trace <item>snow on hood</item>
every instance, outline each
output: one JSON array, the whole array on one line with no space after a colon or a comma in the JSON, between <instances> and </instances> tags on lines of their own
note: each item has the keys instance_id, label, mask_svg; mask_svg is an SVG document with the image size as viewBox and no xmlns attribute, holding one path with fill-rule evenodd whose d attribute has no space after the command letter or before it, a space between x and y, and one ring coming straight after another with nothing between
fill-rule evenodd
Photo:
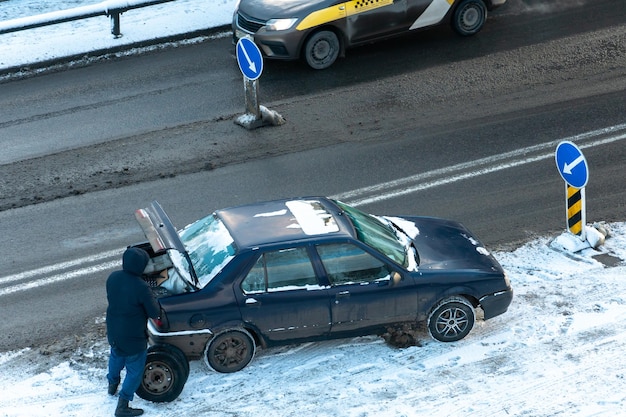
<instances>
[{"instance_id":1,"label":"snow on hood","mask_svg":"<svg viewBox=\"0 0 626 417\"><path fill-rule=\"evenodd\" d=\"M495 259L475 235L460 223L450 220L427 217L403 217L404 223L396 223L400 228L407 227L407 223L413 225L413 233L418 233L412 238L420 258L420 269L465 269L480 270L491 273L503 271Z\"/></svg>"}]
</instances>

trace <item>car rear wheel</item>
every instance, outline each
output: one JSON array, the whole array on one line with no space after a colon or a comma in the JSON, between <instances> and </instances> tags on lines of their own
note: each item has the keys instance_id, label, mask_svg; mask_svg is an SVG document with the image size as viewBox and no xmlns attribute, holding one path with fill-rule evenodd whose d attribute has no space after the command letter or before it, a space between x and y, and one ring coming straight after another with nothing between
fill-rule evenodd
<instances>
[{"instance_id":1,"label":"car rear wheel","mask_svg":"<svg viewBox=\"0 0 626 417\"><path fill-rule=\"evenodd\" d=\"M475 320L475 312L473 307L464 297L450 297L443 300L434 307L429 316L428 321L428 328L431 335L434 339L444 342L454 342L462 339L472 330Z\"/></svg>"},{"instance_id":2,"label":"car rear wheel","mask_svg":"<svg viewBox=\"0 0 626 417\"><path fill-rule=\"evenodd\" d=\"M225 373L230 373L239 371L249 364L253 357L255 352L255 344L252 336L246 330L240 329L236 330L230 330L220 333L210 340L205 351L205 359L209 367L218 372Z\"/></svg>"},{"instance_id":3,"label":"car rear wheel","mask_svg":"<svg viewBox=\"0 0 626 417\"><path fill-rule=\"evenodd\" d=\"M312 69L325 69L331 66L336 60L339 55L340 49L340 42L335 32L322 30L311 35L309 39L306 42L304 48L304 56L307 63Z\"/></svg>"},{"instance_id":4,"label":"car rear wheel","mask_svg":"<svg viewBox=\"0 0 626 417\"><path fill-rule=\"evenodd\" d=\"M146 400L154 402L170 402L176 399L182 391L189 375L188 366L181 362L177 354L171 351L165 350L153 350L148 352L146 363L141 383L136 393L140 397Z\"/></svg>"},{"instance_id":5,"label":"car rear wheel","mask_svg":"<svg viewBox=\"0 0 626 417\"><path fill-rule=\"evenodd\" d=\"M452 19L452 27L457 33L463 36L470 36L480 31L484 25L487 17L487 9L485 3L481 0L463 0L457 7L454 12Z\"/></svg>"}]
</instances>

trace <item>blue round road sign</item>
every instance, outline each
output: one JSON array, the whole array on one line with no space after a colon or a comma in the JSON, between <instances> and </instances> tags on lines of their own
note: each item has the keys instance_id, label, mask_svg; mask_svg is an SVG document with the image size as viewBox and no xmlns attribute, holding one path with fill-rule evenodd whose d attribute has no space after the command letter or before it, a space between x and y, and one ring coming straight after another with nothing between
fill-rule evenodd
<instances>
[{"instance_id":1,"label":"blue round road sign","mask_svg":"<svg viewBox=\"0 0 626 417\"><path fill-rule=\"evenodd\" d=\"M581 150L574 143L567 141L563 141L556 147L555 158L556 164L560 174L566 183L575 188L584 188L588 181L589 176L587 162Z\"/></svg>"},{"instance_id":2,"label":"blue round road sign","mask_svg":"<svg viewBox=\"0 0 626 417\"><path fill-rule=\"evenodd\" d=\"M259 78L263 69L263 61L261 52L256 44L248 37L243 37L237 42L236 49L236 53L238 64L243 75L247 78L253 81Z\"/></svg>"}]
</instances>

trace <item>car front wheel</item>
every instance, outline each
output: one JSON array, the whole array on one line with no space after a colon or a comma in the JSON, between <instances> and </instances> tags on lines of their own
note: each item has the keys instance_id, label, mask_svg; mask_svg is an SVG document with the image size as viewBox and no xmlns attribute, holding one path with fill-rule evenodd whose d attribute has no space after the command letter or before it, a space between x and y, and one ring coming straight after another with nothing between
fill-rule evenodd
<instances>
[{"instance_id":1,"label":"car front wheel","mask_svg":"<svg viewBox=\"0 0 626 417\"><path fill-rule=\"evenodd\" d=\"M252 336L245 330L239 329L237 330L230 330L220 333L210 340L205 351L205 358L208 366L218 372L225 373L229 373L236 372L244 368L253 358L255 351L255 344Z\"/></svg>"},{"instance_id":2,"label":"car front wheel","mask_svg":"<svg viewBox=\"0 0 626 417\"><path fill-rule=\"evenodd\" d=\"M306 42L304 48L304 57L308 65L314 69L325 69L331 66L335 61L339 55L340 51L340 43L336 34L331 31L320 31L313 34Z\"/></svg>"},{"instance_id":3,"label":"car front wheel","mask_svg":"<svg viewBox=\"0 0 626 417\"><path fill-rule=\"evenodd\" d=\"M480 31L484 25L487 17L487 9L485 3L481 0L463 0L455 10L452 19L452 27L457 33L463 36L468 36L473 35Z\"/></svg>"},{"instance_id":4,"label":"car front wheel","mask_svg":"<svg viewBox=\"0 0 626 417\"><path fill-rule=\"evenodd\" d=\"M459 297L449 297L437 304L430 314L428 320L428 328L431 335L434 339L444 342L454 342L462 339L472 330L475 320L475 312L473 307L465 298Z\"/></svg>"}]
</instances>

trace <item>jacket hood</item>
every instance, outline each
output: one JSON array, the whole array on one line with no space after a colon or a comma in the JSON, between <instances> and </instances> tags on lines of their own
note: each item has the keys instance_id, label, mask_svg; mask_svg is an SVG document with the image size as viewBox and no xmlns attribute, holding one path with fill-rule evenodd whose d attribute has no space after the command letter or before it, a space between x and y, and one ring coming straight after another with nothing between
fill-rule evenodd
<instances>
[{"instance_id":1,"label":"jacket hood","mask_svg":"<svg viewBox=\"0 0 626 417\"><path fill-rule=\"evenodd\" d=\"M147 265L149 261L149 257L148 253L144 250L139 248L128 248L123 255L123 270L134 275L141 276Z\"/></svg>"}]
</instances>

